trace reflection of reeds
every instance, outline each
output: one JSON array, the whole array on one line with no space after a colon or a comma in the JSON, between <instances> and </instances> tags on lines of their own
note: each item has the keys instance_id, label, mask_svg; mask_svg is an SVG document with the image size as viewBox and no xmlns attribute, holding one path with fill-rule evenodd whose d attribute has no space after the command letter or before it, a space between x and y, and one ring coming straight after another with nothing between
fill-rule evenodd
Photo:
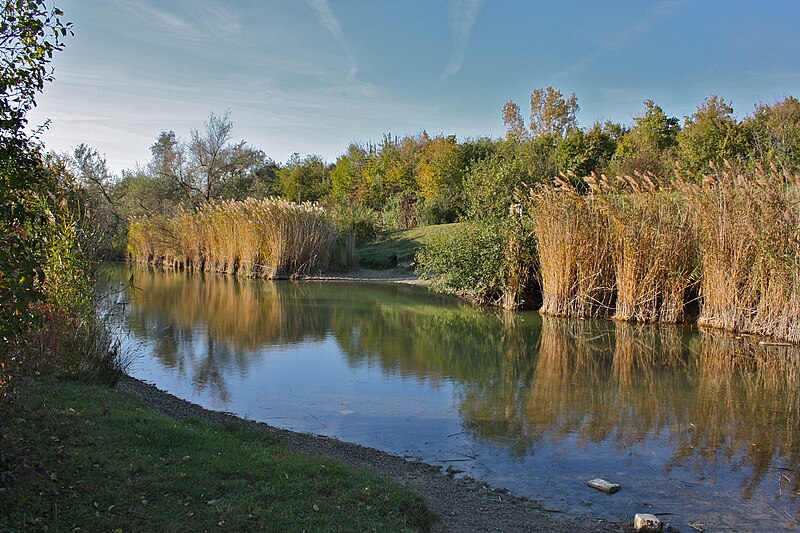
<instances>
[{"instance_id":1,"label":"reflection of reeds","mask_svg":"<svg viewBox=\"0 0 800 533\"><path fill-rule=\"evenodd\" d=\"M138 296L129 316L129 323L138 334L149 336L168 325L176 336L184 336L198 325L204 325L211 337L233 348L236 353L251 352L265 346L295 343L305 338L322 339L330 326L330 316L324 314L324 307L311 314L302 302L314 297L310 287L304 285L257 282L222 276L217 277L189 276L176 272L157 273L137 268L135 275Z\"/></svg>"},{"instance_id":2,"label":"reflection of reeds","mask_svg":"<svg viewBox=\"0 0 800 533\"><path fill-rule=\"evenodd\" d=\"M256 200L248 199L240 202L229 201L206 204L197 211L180 210L174 219L168 220L153 217L134 221L130 224L128 252L133 261L143 263L178 264L192 271L218 272L273 279L305 275L323 270L329 266L336 238L335 226L321 208L308 203L297 204L275 199ZM165 232L169 228L170 246L159 246L160 235Z\"/></svg>"},{"instance_id":3,"label":"reflection of reeds","mask_svg":"<svg viewBox=\"0 0 800 533\"><path fill-rule=\"evenodd\" d=\"M795 347L762 346L748 339L737 339L727 334L704 332L700 344L700 352L696 360L698 379L697 401L692 410L693 429L676 432L679 448L674 461L680 463L694 457L705 460L719 459L729 462L735 459L753 468L753 472L742 487L743 497L748 498L773 467L781 468L788 465L793 468L779 471L792 476L791 482L797 492L799 483L797 467L800 463L800 418L796 417L800 409L800 397L797 393L800 382L800 351Z\"/></svg>"}]
</instances>

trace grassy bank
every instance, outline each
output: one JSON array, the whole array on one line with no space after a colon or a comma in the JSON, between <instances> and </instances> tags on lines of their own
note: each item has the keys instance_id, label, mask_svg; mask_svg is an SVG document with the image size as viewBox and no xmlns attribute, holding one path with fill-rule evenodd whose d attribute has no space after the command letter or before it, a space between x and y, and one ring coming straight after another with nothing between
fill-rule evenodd
<instances>
[{"instance_id":1,"label":"grassy bank","mask_svg":"<svg viewBox=\"0 0 800 533\"><path fill-rule=\"evenodd\" d=\"M360 471L351 471L335 461L296 453L275 437L236 426L219 426L196 420L180 422L144 408L136 398L104 387L80 385L69 381L47 380L30 386L2 422L3 446L0 451L0 531L42 530L59 531L202 531L216 529L233 531L256 530L285 531L399 531L426 530L432 519L421 498L397 484Z\"/></svg>"},{"instance_id":2,"label":"grassy bank","mask_svg":"<svg viewBox=\"0 0 800 533\"><path fill-rule=\"evenodd\" d=\"M417 253L420 249L440 236L451 234L463 225L458 223L417 227L409 229L385 231L376 239L359 247L356 252L359 265L372 268L388 268L405 265L410 265L415 259Z\"/></svg>"}]
</instances>

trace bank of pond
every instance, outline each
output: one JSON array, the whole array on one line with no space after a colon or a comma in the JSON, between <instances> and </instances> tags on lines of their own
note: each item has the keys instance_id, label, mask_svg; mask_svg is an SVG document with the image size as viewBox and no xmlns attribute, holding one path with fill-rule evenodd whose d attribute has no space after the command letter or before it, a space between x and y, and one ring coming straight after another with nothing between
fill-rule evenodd
<instances>
[{"instance_id":1,"label":"bank of pond","mask_svg":"<svg viewBox=\"0 0 800 533\"><path fill-rule=\"evenodd\" d=\"M678 176L667 181L648 174L615 178L563 176L520 192L505 221L467 221L457 230L442 235L418 254L418 273L431 278L435 289L462 295L476 302L509 308L536 305L542 314L579 318L605 318L644 323L688 323L800 342L800 178L759 169L741 171L726 168L705 176ZM188 270L273 279L292 278L355 265L355 240L352 233L322 207L276 200L211 203L195 211L182 211L172 218L137 219L130 223L128 253L132 261Z\"/></svg>"}]
</instances>

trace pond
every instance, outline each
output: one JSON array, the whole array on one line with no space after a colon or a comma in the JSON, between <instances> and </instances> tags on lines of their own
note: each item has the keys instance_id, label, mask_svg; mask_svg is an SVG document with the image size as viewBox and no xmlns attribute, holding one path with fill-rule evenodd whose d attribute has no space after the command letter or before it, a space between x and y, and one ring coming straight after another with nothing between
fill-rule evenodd
<instances>
[{"instance_id":1,"label":"pond","mask_svg":"<svg viewBox=\"0 0 800 533\"><path fill-rule=\"evenodd\" d=\"M134 286L119 294L125 345L136 355L128 373L191 402L284 428L334 437L436 465L540 501L554 511L628 521L638 512L652 512L683 530L730 531L791 529L797 527L800 503L800 354L795 347L762 345L757 338L672 326L636 326L622 323L551 318L532 312L510 313L476 308L411 286L338 282L271 282L134 269ZM595 476L623 485L620 492L608 496L585 485ZM119 267L113 273L114 284L129 278L131 271Z\"/></svg>"}]
</instances>

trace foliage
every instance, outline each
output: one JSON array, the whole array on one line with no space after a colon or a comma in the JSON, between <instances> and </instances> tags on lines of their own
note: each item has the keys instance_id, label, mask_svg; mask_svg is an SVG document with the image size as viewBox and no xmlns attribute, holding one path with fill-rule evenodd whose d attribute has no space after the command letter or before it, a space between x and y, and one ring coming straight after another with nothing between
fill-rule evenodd
<instances>
[{"instance_id":1,"label":"foliage","mask_svg":"<svg viewBox=\"0 0 800 533\"><path fill-rule=\"evenodd\" d=\"M800 172L800 100L792 96L788 96L771 104L760 104L756 106L752 115L745 120L743 126L748 136L751 149L750 158L767 166L774 165L779 169L795 173Z\"/></svg>"},{"instance_id":2,"label":"foliage","mask_svg":"<svg viewBox=\"0 0 800 533\"><path fill-rule=\"evenodd\" d=\"M633 127L621 140L618 144L610 165L610 173L618 176L632 175L636 172L642 173L649 172L657 176L671 176L674 160L674 151L677 145L677 137L680 127L678 119L674 117L669 117L660 106L656 105L652 100L646 100L644 114L635 118Z\"/></svg>"},{"instance_id":3,"label":"foliage","mask_svg":"<svg viewBox=\"0 0 800 533\"><path fill-rule=\"evenodd\" d=\"M301 159L298 153L294 153L284 167L278 170L278 178L283 197L291 201L299 202L306 201L316 201L328 193L330 186L329 169L319 156L309 155Z\"/></svg>"},{"instance_id":4,"label":"foliage","mask_svg":"<svg viewBox=\"0 0 800 533\"><path fill-rule=\"evenodd\" d=\"M538 87L533 90L530 99L530 110L529 133L525 129L519 106L511 100L504 105L503 112L503 121L507 128L507 135L519 141L525 141L545 136L561 139L577 127L577 114L580 110L574 93L565 98L560 90L549 86L545 88Z\"/></svg>"},{"instance_id":5,"label":"foliage","mask_svg":"<svg viewBox=\"0 0 800 533\"><path fill-rule=\"evenodd\" d=\"M34 306L44 298L45 265L47 258L47 240L52 231L50 211L60 200L51 193L54 183L53 175L45 168L40 148L35 137L30 137L25 130L27 123L26 113L35 105L35 97L52 78L52 72L48 66L53 54L64 47L64 38L71 34L71 25L63 20L63 13L55 8L48 8L43 0L21 0L4 3L0 10L0 147L0 399L12 393L12 376L20 370L19 335L34 324L37 318Z\"/></svg>"},{"instance_id":6,"label":"foliage","mask_svg":"<svg viewBox=\"0 0 800 533\"><path fill-rule=\"evenodd\" d=\"M500 227L473 223L460 225L455 231L436 237L423 246L416 256L417 270L421 275L431 280L433 289L447 293L458 294L481 304L499 304L504 291L504 254L506 239Z\"/></svg>"},{"instance_id":7,"label":"foliage","mask_svg":"<svg viewBox=\"0 0 800 533\"><path fill-rule=\"evenodd\" d=\"M340 234L352 234L358 243L363 243L374 240L379 234L380 225L375 212L369 209L363 207L344 204L334 205L328 211L334 222Z\"/></svg>"},{"instance_id":8,"label":"foliage","mask_svg":"<svg viewBox=\"0 0 800 533\"><path fill-rule=\"evenodd\" d=\"M694 114L686 119L683 129L677 134L678 153L685 169L691 172L706 172L709 163L722 164L726 159L731 162L744 158L747 152L746 140L743 129L733 115L733 107L722 98L714 95L703 101Z\"/></svg>"}]
</instances>

